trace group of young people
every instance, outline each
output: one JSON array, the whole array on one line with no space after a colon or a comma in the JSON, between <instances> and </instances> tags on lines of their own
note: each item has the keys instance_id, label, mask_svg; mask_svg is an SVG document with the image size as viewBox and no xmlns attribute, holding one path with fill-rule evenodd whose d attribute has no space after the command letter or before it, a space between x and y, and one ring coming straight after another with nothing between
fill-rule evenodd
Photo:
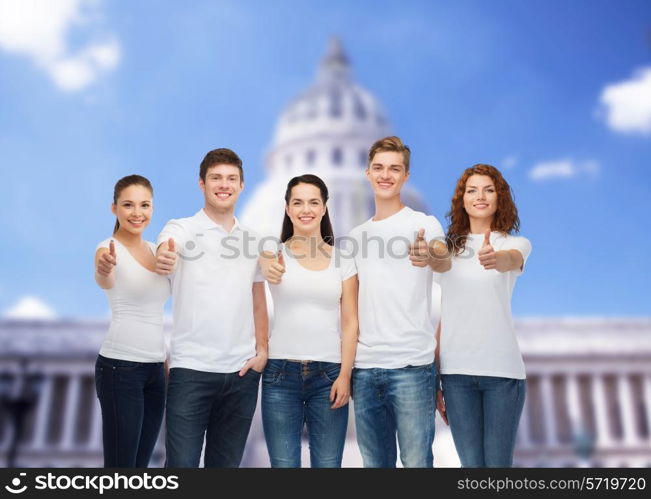
<instances>
[{"instance_id":1,"label":"group of young people","mask_svg":"<svg viewBox=\"0 0 651 499\"><path fill-rule=\"evenodd\" d=\"M328 209L328 188L318 176L307 174L290 179L285 195L285 214L279 239L264 238L239 223L233 212L244 185L242 160L230 149L211 150L200 164L199 185L206 203L194 216L168 221L155 244L141 238L153 213L153 190L149 180L135 174L118 180L111 208L117 219L113 235L98 245L95 256L96 282L106 291L112 311L111 324L96 361L96 387L102 410L104 455L106 467L147 467L165 415L166 427L166 467L198 467L203 452L205 467L236 467L240 464L257 402L260 380L263 429L272 467L301 467L301 438L307 426L311 467L341 467L347 428L349 400L353 397L357 440L365 467L395 467L399 451L403 467L432 467L436 409L449 425L463 467L511 467L516 432L525 397L525 371L512 323L510 295L532 248L528 240L518 235L519 219L510 187L496 168L481 163L465 170L457 182L452 199L447 233L435 217L405 207L399 194L410 173L410 149L397 137L387 137L372 144L365 173L375 196L375 215L342 238L335 239ZM166 347L163 335L163 306L173 296L173 327L166 375ZM441 284L441 319L437 329L431 320L432 280ZM265 280L273 297L273 326L269 333Z\"/></svg>"}]
</instances>

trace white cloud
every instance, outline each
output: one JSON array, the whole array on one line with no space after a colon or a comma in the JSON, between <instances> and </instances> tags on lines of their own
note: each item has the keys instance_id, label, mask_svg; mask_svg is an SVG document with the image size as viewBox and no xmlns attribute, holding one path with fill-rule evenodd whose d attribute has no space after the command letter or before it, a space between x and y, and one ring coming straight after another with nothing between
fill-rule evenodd
<instances>
[{"instance_id":1,"label":"white cloud","mask_svg":"<svg viewBox=\"0 0 651 499\"><path fill-rule=\"evenodd\" d=\"M607 85L602 91L600 98L600 102L605 113L605 121L612 130L625 133L637 133L651 135L651 66L637 71L631 79Z\"/></svg>"},{"instance_id":2,"label":"white cloud","mask_svg":"<svg viewBox=\"0 0 651 499\"><path fill-rule=\"evenodd\" d=\"M533 166L529 173L529 178L535 181L540 181L555 178L562 178L566 179L576 177L580 175L585 175L596 176L600 168L598 163L593 160L577 161L568 158L556 160L539 162Z\"/></svg>"},{"instance_id":3,"label":"white cloud","mask_svg":"<svg viewBox=\"0 0 651 499\"><path fill-rule=\"evenodd\" d=\"M34 296L22 296L17 303L5 311L4 318L11 319L25 320L32 319L52 319L56 317L56 313L52 308L39 298Z\"/></svg>"},{"instance_id":4,"label":"white cloud","mask_svg":"<svg viewBox=\"0 0 651 499\"><path fill-rule=\"evenodd\" d=\"M93 83L104 72L114 69L120 61L120 46L114 35L108 33L100 34L97 28L99 0L0 0L0 48L6 52L27 56L40 68L46 71L59 89L66 91L78 91ZM83 26L92 32L92 39L83 46L74 48L70 47L68 41L70 32Z\"/></svg>"}]
</instances>

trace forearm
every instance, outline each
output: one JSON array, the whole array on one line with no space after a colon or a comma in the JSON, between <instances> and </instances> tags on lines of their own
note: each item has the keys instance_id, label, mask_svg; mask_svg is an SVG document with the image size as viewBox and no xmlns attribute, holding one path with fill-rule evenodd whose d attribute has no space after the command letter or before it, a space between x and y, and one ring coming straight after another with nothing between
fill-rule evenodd
<instances>
[{"instance_id":1,"label":"forearm","mask_svg":"<svg viewBox=\"0 0 651 499\"><path fill-rule=\"evenodd\" d=\"M340 372L346 376L351 378L358 340L358 321L354 319L350 319L345 321L342 327L341 356L341 367Z\"/></svg>"},{"instance_id":2,"label":"forearm","mask_svg":"<svg viewBox=\"0 0 651 499\"><path fill-rule=\"evenodd\" d=\"M115 276L113 272L107 276L103 275L96 271L95 274L95 280L99 287L103 289L110 289L114 286L115 282Z\"/></svg>"},{"instance_id":3,"label":"forearm","mask_svg":"<svg viewBox=\"0 0 651 499\"><path fill-rule=\"evenodd\" d=\"M254 290L253 310L256 346L256 354L268 354L268 333L269 325L265 294L264 283L254 283Z\"/></svg>"},{"instance_id":4,"label":"forearm","mask_svg":"<svg viewBox=\"0 0 651 499\"><path fill-rule=\"evenodd\" d=\"M521 253L516 250L502 250L495 252L495 256L496 260L495 267L499 272L505 272L513 270L517 270L521 268L523 263L523 259Z\"/></svg>"}]
</instances>

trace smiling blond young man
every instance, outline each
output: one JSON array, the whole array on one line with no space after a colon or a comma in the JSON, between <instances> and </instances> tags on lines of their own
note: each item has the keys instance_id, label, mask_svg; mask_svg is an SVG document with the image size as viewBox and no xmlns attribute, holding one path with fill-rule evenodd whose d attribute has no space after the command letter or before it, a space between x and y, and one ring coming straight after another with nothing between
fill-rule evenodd
<instances>
[{"instance_id":1,"label":"smiling blond young man","mask_svg":"<svg viewBox=\"0 0 651 499\"><path fill-rule=\"evenodd\" d=\"M435 328L431 321L432 271L442 271L450 261L435 255L446 253L443 229L437 219L406 207L400 197L402 187L409 178L410 150L398 137L388 137L375 142L370 150L366 175L374 192L376 215L351 231L349 238L359 277L359 340L353 375L353 393L357 438L365 467L396 467L398 441L403 467L432 467L437 373L434 363Z\"/></svg>"},{"instance_id":2,"label":"smiling blond young man","mask_svg":"<svg viewBox=\"0 0 651 499\"><path fill-rule=\"evenodd\" d=\"M199 186L204 196L204 207L191 217L170 220L159 234L156 271L164 275L171 275L172 283L174 325L172 335L166 414L166 466L171 467L198 467L205 437L205 461L205 467L239 467L257 401L259 379L267 360L268 322L263 278L257 265L257 235L240 225L234 214L236 202L244 187L242 160L230 149L216 149L207 154L200 165Z\"/></svg>"}]
</instances>

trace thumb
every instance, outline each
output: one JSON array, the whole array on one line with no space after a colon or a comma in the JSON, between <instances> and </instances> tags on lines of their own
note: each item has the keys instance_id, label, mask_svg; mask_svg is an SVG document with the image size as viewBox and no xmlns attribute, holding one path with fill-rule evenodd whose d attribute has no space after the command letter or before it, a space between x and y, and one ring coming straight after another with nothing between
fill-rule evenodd
<instances>
[{"instance_id":1,"label":"thumb","mask_svg":"<svg viewBox=\"0 0 651 499\"><path fill-rule=\"evenodd\" d=\"M277 257L278 261L278 263L284 267L285 266L284 257L282 249L279 249Z\"/></svg>"},{"instance_id":2,"label":"thumb","mask_svg":"<svg viewBox=\"0 0 651 499\"><path fill-rule=\"evenodd\" d=\"M424 239L425 232L424 228L420 228L417 235L417 241L420 240L424 240L425 238Z\"/></svg>"},{"instance_id":3,"label":"thumb","mask_svg":"<svg viewBox=\"0 0 651 499\"><path fill-rule=\"evenodd\" d=\"M487 229L484 234L484 239L483 246L490 246L490 236L491 232L490 229Z\"/></svg>"},{"instance_id":4,"label":"thumb","mask_svg":"<svg viewBox=\"0 0 651 499\"><path fill-rule=\"evenodd\" d=\"M175 252L175 244L173 238L169 238L168 243L168 250L172 252Z\"/></svg>"},{"instance_id":5,"label":"thumb","mask_svg":"<svg viewBox=\"0 0 651 499\"><path fill-rule=\"evenodd\" d=\"M109 255L115 258L116 255L114 242L112 239L109 244Z\"/></svg>"}]
</instances>

